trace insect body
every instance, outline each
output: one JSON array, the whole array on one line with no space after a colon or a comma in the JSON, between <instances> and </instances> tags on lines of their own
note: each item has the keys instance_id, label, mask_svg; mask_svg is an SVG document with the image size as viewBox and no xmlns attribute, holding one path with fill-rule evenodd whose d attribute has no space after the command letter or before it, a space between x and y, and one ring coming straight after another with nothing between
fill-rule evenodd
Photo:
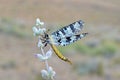
<instances>
[{"instance_id":1,"label":"insect body","mask_svg":"<svg viewBox=\"0 0 120 80\"><path fill-rule=\"evenodd\" d=\"M49 36L46 32L44 35L43 37L42 35L42 39L41 39L45 45L46 46L48 44L50 44L52 48L58 57L63 60L70 63L72 62L61 54L63 53L60 53L60 52L56 47L55 45L59 45L64 46L68 45L78 40L79 40L87 35L89 33L84 33L80 34L78 33L82 30L84 23L82 20L80 20L75 22L71 24L69 24L69 25L62 28L54 32L50 35Z\"/></svg>"}]
</instances>

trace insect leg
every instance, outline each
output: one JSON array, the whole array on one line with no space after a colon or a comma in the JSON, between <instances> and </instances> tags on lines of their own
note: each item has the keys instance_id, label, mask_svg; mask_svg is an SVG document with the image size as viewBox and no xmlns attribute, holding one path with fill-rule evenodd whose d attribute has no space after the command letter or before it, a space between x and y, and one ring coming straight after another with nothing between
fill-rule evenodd
<instances>
[{"instance_id":1,"label":"insect leg","mask_svg":"<svg viewBox=\"0 0 120 80\"><path fill-rule=\"evenodd\" d=\"M47 45L47 43L45 43L44 47L48 46Z\"/></svg>"}]
</instances>

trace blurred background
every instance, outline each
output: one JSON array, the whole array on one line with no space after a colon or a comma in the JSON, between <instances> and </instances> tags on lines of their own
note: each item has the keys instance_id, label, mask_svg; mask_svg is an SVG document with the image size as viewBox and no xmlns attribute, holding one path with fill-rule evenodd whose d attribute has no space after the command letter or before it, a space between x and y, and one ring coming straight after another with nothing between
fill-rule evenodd
<instances>
[{"instance_id":1,"label":"blurred background","mask_svg":"<svg viewBox=\"0 0 120 80\"><path fill-rule=\"evenodd\" d=\"M33 37L32 28L34 26L36 18L40 18L42 20L41 21L45 22L45 27L50 30L51 28L50 33L54 31L55 31L61 27L69 24L75 21L79 20L83 20L85 23L84 27L82 32L88 32L89 34L88 36L75 43L65 47L58 47L61 52L73 62L72 66L65 62L61 60L54 54L53 55L51 59L49 61L50 67L51 65L56 72L55 80L120 80L120 35L119 37L120 31L120 0L9 0L11 1L5 0L0 0L0 80L42 80L40 73L41 70L45 68L45 67L44 63L35 58L34 54L39 52L39 49L37 47L37 38Z\"/></svg>"}]
</instances>

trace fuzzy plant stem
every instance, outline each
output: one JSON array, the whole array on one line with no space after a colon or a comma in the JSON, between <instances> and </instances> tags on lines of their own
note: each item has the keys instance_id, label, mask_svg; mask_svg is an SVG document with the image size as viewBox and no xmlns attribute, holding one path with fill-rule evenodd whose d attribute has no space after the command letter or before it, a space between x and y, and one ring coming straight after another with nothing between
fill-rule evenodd
<instances>
[{"instance_id":1,"label":"fuzzy plant stem","mask_svg":"<svg viewBox=\"0 0 120 80\"><path fill-rule=\"evenodd\" d=\"M37 45L40 50L40 52L43 54L38 54L40 53L36 54L37 58L39 58L42 62L43 60L46 68L46 69L41 70L42 77L48 80L54 80L54 78L53 78L55 75L56 74L55 71L54 72L51 66L49 66L47 58L48 59L51 57L52 53L52 51L50 50L46 52L44 50L44 44L45 46L44 42L41 41L44 41L45 31L46 33L46 28L41 28L40 26L44 25L44 22L41 22L39 18L37 18L36 21L35 27L34 25L32 29L33 31L33 35L38 37L38 45Z\"/></svg>"},{"instance_id":2,"label":"fuzzy plant stem","mask_svg":"<svg viewBox=\"0 0 120 80\"><path fill-rule=\"evenodd\" d=\"M46 69L48 70L49 67L47 59L45 61ZM45 57L45 53L42 47L41 48L42 53Z\"/></svg>"},{"instance_id":3,"label":"fuzzy plant stem","mask_svg":"<svg viewBox=\"0 0 120 80\"><path fill-rule=\"evenodd\" d=\"M49 70L49 65L47 60L46 58L45 63L47 71ZM41 48L42 53L45 57L45 53L42 47ZM51 80L54 80L53 76L52 78L51 76ZM40 38L39 39L41 42Z\"/></svg>"},{"instance_id":4,"label":"fuzzy plant stem","mask_svg":"<svg viewBox=\"0 0 120 80\"><path fill-rule=\"evenodd\" d=\"M45 63L47 71L49 68L48 62L46 58ZM41 50L43 55L45 56L45 53L42 47L40 47ZM40 35L39 37L39 41L41 42Z\"/></svg>"}]
</instances>

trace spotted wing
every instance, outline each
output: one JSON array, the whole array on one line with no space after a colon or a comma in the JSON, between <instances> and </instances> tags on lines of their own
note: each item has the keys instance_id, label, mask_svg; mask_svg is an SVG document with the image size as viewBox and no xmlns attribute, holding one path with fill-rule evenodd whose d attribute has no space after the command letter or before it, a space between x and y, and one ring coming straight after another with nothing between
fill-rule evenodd
<instances>
[{"instance_id":1,"label":"spotted wing","mask_svg":"<svg viewBox=\"0 0 120 80\"><path fill-rule=\"evenodd\" d=\"M63 46L69 45L69 44L74 43L75 41L80 40L81 38L85 37L88 33L82 33L83 34L73 35L68 37L64 37L57 40L56 42L55 41L53 41L53 44L55 44L55 45L62 45ZM53 40L54 40L54 39Z\"/></svg>"},{"instance_id":2,"label":"spotted wing","mask_svg":"<svg viewBox=\"0 0 120 80\"><path fill-rule=\"evenodd\" d=\"M75 22L71 24L69 24L69 25L62 28L52 33L51 36L53 39L58 40L63 37L68 37L76 34L82 30L84 23L82 20L80 20Z\"/></svg>"}]
</instances>

